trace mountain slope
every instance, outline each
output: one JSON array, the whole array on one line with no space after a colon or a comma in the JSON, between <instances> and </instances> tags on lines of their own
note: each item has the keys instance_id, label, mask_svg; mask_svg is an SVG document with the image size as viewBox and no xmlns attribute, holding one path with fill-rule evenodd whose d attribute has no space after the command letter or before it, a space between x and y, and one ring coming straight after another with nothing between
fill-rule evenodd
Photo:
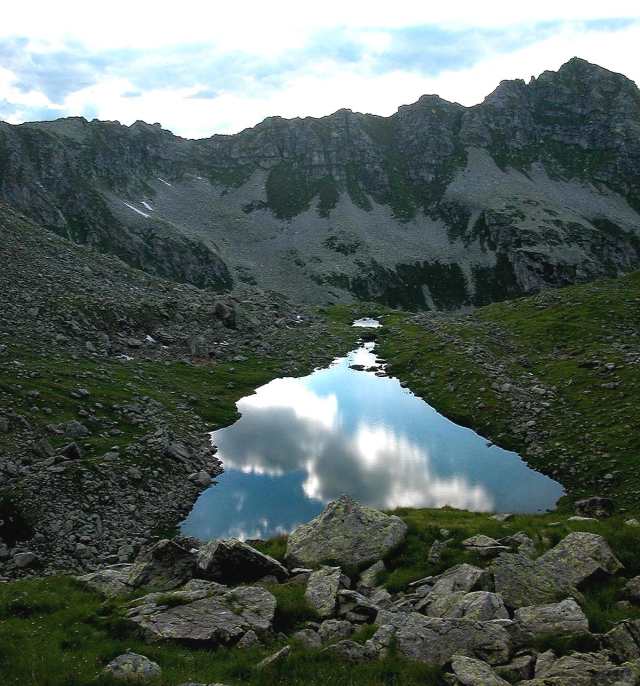
<instances>
[{"instance_id":1,"label":"mountain slope","mask_svg":"<svg viewBox=\"0 0 640 686\"><path fill-rule=\"evenodd\" d=\"M469 108L428 95L387 118L341 110L327 117L285 120L276 116L238 134L191 141L139 121L131 126L75 118L14 126L0 124L0 198L57 232L116 255L135 266L166 277L221 289L238 280L271 288L313 303L362 298L408 307L447 309L486 303L539 289L619 273L640 264L640 91L630 79L575 58L555 72L545 72L527 85L521 80L503 82L479 105Z\"/></svg>"}]
</instances>

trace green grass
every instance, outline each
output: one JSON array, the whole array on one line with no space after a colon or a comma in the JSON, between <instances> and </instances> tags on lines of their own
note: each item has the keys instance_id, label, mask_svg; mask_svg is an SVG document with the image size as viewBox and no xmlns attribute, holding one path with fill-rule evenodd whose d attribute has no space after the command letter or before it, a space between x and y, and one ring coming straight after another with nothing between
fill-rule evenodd
<instances>
[{"instance_id":1,"label":"green grass","mask_svg":"<svg viewBox=\"0 0 640 686\"><path fill-rule=\"evenodd\" d=\"M296 630L304 627L304 623L308 621L320 621L314 609L310 607L305 598L306 584L286 583L284 584L271 584L266 587L276 597L277 603L276 614L274 620L274 627L276 631L281 631L285 633L291 633Z\"/></svg>"}]
</instances>

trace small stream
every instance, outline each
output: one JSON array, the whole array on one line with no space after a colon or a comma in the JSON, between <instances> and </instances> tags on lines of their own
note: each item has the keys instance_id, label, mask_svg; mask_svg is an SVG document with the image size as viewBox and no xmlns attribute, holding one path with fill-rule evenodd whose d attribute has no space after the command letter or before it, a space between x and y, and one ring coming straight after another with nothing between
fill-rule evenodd
<instances>
[{"instance_id":1,"label":"small stream","mask_svg":"<svg viewBox=\"0 0 640 686\"><path fill-rule=\"evenodd\" d=\"M226 471L218 478L219 483L202 492L181 528L183 533L205 540L216 538L264 539L288 531L318 515L327 502L347 492L362 503L379 508L451 506L474 511L534 512L553 508L564 491L560 484L528 467L516 453L501 449L469 429L455 424L401 385L398 379L386 375L375 355L375 343L370 342L303 378L277 378L236 403L241 416L233 425L211 433ZM376 320L357 320L355 326L378 327Z\"/></svg>"}]
</instances>

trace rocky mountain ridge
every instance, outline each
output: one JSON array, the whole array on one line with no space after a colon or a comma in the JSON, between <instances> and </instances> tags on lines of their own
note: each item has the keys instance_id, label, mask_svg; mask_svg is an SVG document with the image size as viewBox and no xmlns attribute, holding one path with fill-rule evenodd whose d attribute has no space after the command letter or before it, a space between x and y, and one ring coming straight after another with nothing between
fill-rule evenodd
<instances>
[{"instance_id":1,"label":"rocky mountain ridge","mask_svg":"<svg viewBox=\"0 0 640 686\"><path fill-rule=\"evenodd\" d=\"M275 116L235 135L185 141L158 126L137 122L131 126L73 118L13 126L0 123L0 198L50 229L161 276L223 290L238 282L261 285L311 303L366 299L407 307L449 309L481 304L557 285L620 273L640 264L640 90L627 78L574 57L556 72L546 72L531 81L504 81L481 104L467 108L429 94L387 118L341 110L327 117L286 120Z\"/></svg>"}]
</instances>

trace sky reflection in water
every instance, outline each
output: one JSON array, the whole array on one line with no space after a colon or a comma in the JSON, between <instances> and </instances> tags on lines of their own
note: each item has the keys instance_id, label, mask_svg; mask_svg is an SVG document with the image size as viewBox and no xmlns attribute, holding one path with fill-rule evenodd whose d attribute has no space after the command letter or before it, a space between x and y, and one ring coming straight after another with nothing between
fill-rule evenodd
<instances>
[{"instance_id":1,"label":"sky reflection in water","mask_svg":"<svg viewBox=\"0 0 640 686\"><path fill-rule=\"evenodd\" d=\"M551 508L564 491L558 483L528 468L517 454L492 445L471 430L455 425L400 385L398 380L348 368L350 364L375 365L372 342L305 378L278 378L237 403L242 416L235 424L211 434L226 468L218 483L202 493L182 526L183 533L205 539L220 537L263 538L289 531L318 514L327 502L347 492L361 502L378 508L451 506L477 511L506 511L529 512Z\"/></svg>"}]
</instances>

